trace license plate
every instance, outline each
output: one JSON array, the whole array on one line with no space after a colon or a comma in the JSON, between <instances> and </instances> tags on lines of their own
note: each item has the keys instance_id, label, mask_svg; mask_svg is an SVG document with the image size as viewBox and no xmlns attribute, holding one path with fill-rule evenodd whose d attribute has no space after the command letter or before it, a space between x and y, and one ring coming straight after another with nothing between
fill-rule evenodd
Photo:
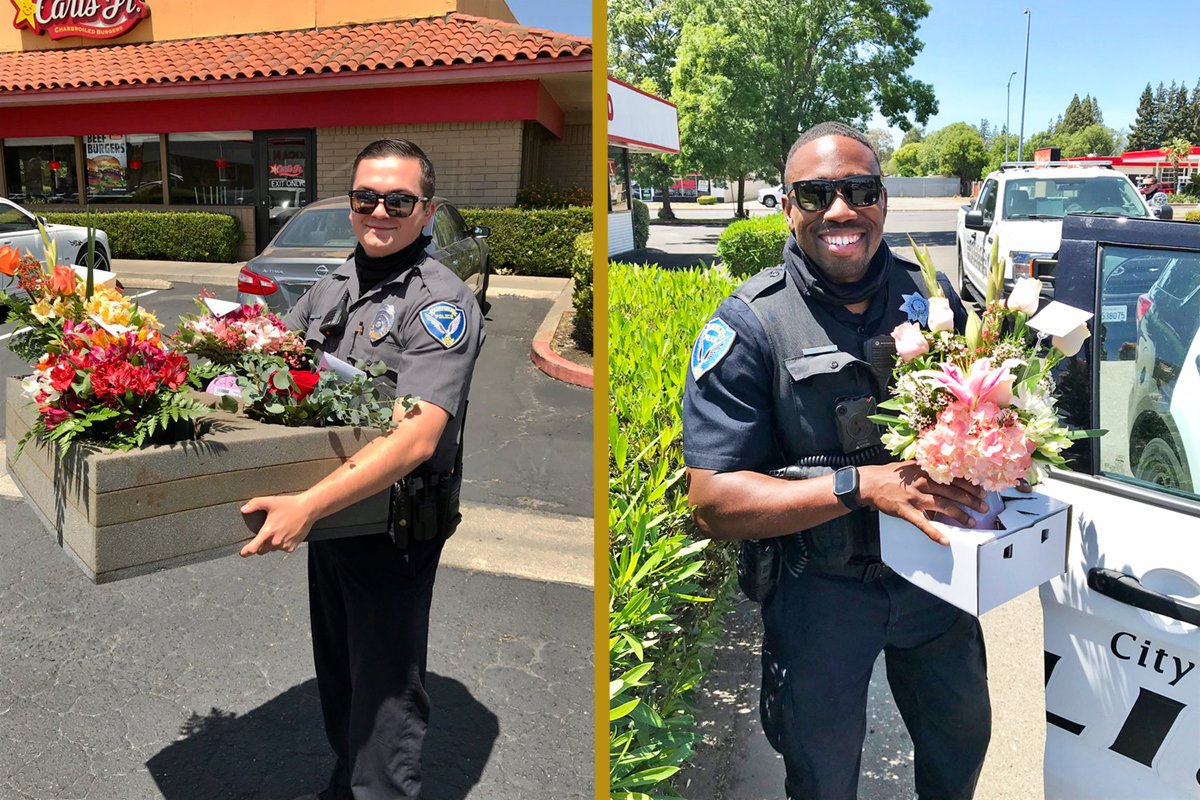
<instances>
[{"instance_id":1,"label":"license plate","mask_svg":"<svg viewBox=\"0 0 1200 800\"><path fill-rule=\"evenodd\" d=\"M1127 318L1127 308L1123 305L1115 306L1102 306L1101 322L1124 322Z\"/></svg>"}]
</instances>

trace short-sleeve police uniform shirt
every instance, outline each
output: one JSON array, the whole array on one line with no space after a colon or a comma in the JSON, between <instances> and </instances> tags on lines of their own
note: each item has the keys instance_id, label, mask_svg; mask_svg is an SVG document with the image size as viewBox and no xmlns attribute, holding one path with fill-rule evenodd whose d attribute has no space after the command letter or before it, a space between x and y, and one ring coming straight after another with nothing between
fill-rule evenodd
<instances>
[{"instance_id":1,"label":"short-sleeve police uniform shirt","mask_svg":"<svg viewBox=\"0 0 1200 800\"><path fill-rule=\"evenodd\" d=\"M474 365L485 337L482 314L471 290L448 268L430 257L361 293L353 257L312 287L285 316L285 324L321 350L350 363L383 361L388 379L394 381L398 398L410 394L445 410L452 417L428 466L439 471L452 468ZM348 318L342 334L325 337L318 331L328 312L336 307L348 290Z\"/></svg>"},{"instance_id":2,"label":"short-sleeve police uniform shirt","mask_svg":"<svg viewBox=\"0 0 1200 800\"><path fill-rule=\"evenodd\" d=\"M741 298L731 296L724 299L700 334L689 359L683 403L683 447L686 466L720 472L768 470L784 466L785 460L777 439L774 418L774 355L759 320ZM890 333L895 324L907 318L897 314L900 303L883 291L876 293L862 315L856 315L841 307L825 307L834 323L863 342L876 335ZM959 326L965 323L966 310L944 276L939 275L939 282L950 303ZM822 452L833 452L840 449L835 428L815 432L828 440ZM897 259L894 269L904 268L904 261ZM892 301L896 309L885 307ZM829 398L831 407L836 398Z\"/></svg>"}]
</instances>

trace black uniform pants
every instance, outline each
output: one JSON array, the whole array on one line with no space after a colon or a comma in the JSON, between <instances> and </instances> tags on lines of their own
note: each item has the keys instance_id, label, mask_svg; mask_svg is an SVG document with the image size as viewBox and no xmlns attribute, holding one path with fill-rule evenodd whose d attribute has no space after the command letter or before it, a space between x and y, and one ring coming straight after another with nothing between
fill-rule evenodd
<instances>
[{"instance_id":1,"label":"black uniform pants","mask_svg":"<svg viewBox=\"0 0 1200 800\"><path fill-rule=\"evenodd\" d=\"M870 675L878 654L884 651L889 686L914 743L916 792L922 800L968 800L972 797L990 738L991 711L987 683L984 644L978 620L893 574L867 584L806 573L794 578L785 573L763 610L765 632L761 710L765 732L773 747L783 755L786 767L786 795L789 800L854 800L857 795Z\"/></svg>"},{"instance_id":2,"label":"black uniform pants","mask_svg":"<svg viewBox=\"0 0 1200 800\"><path fill-rule=\"evenodd\" d=\"M417 800L421 791L421 749L429 718L429 700L424 687L430 606L442 540L416 544L399 551L388 536L384 534L311 542L308 555L311 622L315 667L326 732L336 760L327 795L332 800Z\"/></svg>"}]
</instances>

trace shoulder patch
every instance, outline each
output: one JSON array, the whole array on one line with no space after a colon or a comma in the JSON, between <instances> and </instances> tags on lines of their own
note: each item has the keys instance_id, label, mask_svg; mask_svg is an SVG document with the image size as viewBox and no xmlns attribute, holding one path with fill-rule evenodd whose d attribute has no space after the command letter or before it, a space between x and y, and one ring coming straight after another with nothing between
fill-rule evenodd
<instances>
[{"instance_id":1,"label":"shoulder patch","mask_svg":"<svg viewBox=\"0 0 1200 800\"><path fill-rule=\"evenodd\" d=\"M694 380L698 379L717 364L732 348L736 333L721 317L714 317L701 331L695 343L690 360L690 367Z\"/></svg>"},{"instance_id":2,"label":"shoulder patch","mask_svg":"<svg viewBox=\"0 0 1200 800\"><path fill-rule=\"evenodd\" d=\"M446 302L437 302L420 311L419 315L422 323L427 332L440 344L447 350L460 342L466 333L466 323L465 312L459 306Z\"/></svg>"}]
</instances>

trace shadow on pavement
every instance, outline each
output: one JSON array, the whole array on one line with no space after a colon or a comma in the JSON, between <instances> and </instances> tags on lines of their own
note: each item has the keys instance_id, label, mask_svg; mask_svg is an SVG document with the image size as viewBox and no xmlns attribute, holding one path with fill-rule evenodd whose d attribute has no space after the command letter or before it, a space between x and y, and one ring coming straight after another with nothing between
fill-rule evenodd
<instances>
[{"instance_id":1,"label":"shadow on pavement","mask_svg":"<svg viewBox=\"0 0 1200 800\"><path fill-rule=\"evenodd\" d=\"M713 251L690 253L667 252L653 247L623 252L617 255L610 260L633 264L655 264L665 269L684 269L694 267L705 267L710 266L718 259Z\"/></svg>"},{"instance_id":2,"label":"shadow on pavement","mask_svg":"<svg viewBox=\"0 0 1200 800\"><path fill-rule=\"evenodd\" d=\"M165 800L194 800L198 798L236 798L240 800L288 800L324 788L332 768L332 757L324 732L315 677L293 688L244 715L215 708L203 716L194 713L182 726L177 740L152 757L146 765ZM424 748L424 799L429 800L464 800L479 781L499 734L498 716L477 701L460 681L428 673L427 687L433 712Z\"/></svg>"}]
</instances>

